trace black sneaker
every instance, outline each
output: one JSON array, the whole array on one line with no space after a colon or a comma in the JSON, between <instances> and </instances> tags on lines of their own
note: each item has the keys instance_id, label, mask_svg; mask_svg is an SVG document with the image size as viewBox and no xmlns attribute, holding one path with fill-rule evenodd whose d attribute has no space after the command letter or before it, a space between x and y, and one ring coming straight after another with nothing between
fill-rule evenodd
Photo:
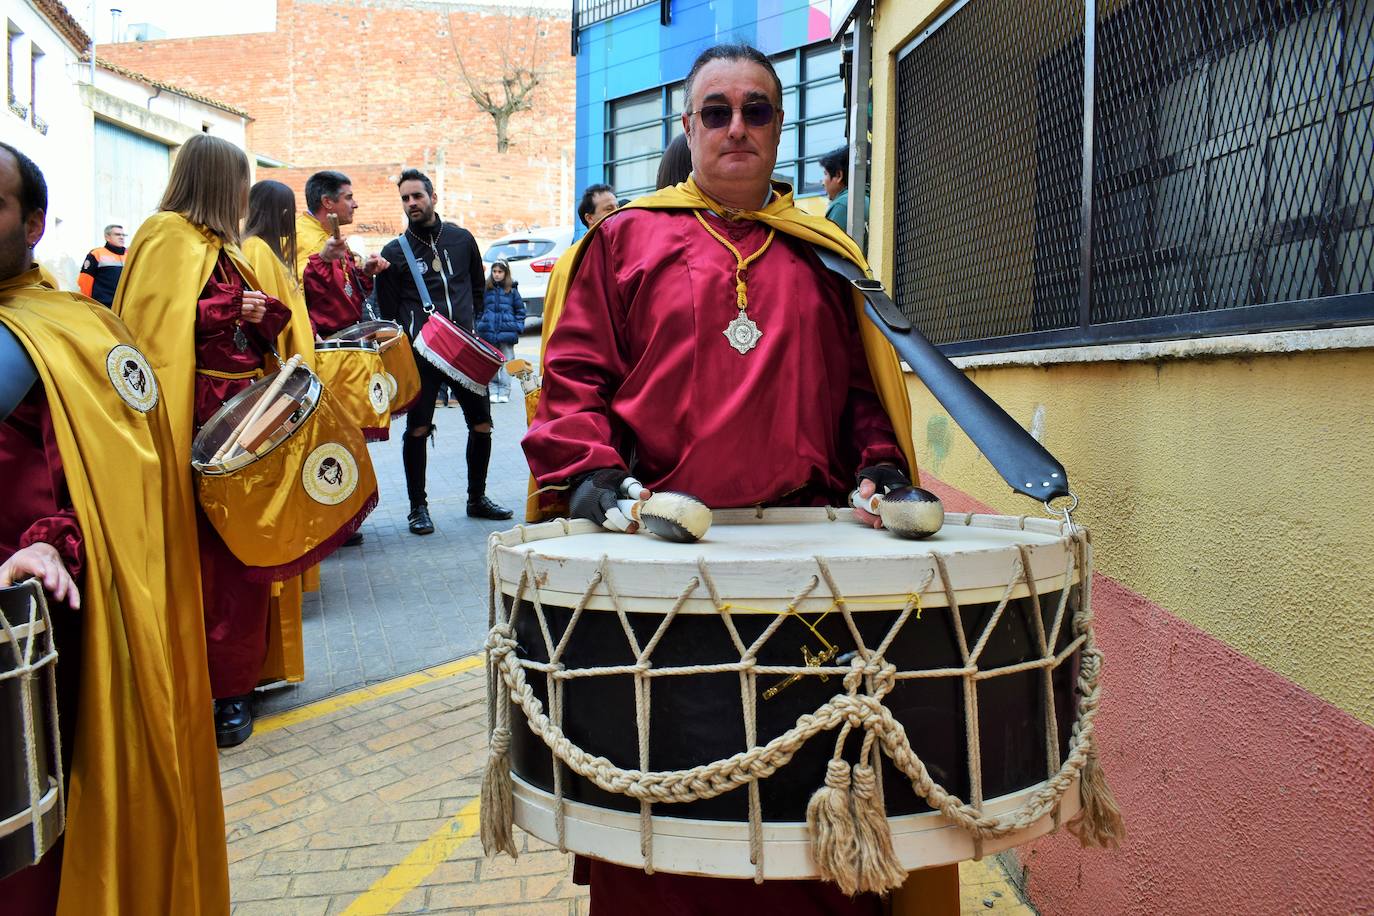
<instances>
[{"instance_id":1,"label":"black sneaker","mask_svg":"<svg viewBox=\"0 0 1374 916\"><path fill-rule=\"evenodd\" d=\"M346 547L350 547L360 545L364 540L364 536L361 531L357 531L344 541L341 546Z\"/></svg>"},{"instance_id":2,"label":"black sneaker","mask_svg":"<svg viewBox=\"0 0 1374 916\"><path fill-rule=\"evenodd\" d=\"M485 495L477 499L468 501L467 506L467 515L471 517L495 520L506 520L512 518L512 511L495 503Z\"/></svg>"},{"instance_id":3,"label":"black sneaker","mask_svg":"<svg viewBox=\"0 0 1374 916\"><path fill-rule=\"evenodd\" d=\"M218 746L224 748L240 745L251 735L253 727L252 694L214 700L214 719Z\"/></svg>"},{"instance_id":4,"label":"black sneaker","mask_svg":"<svg viewBox=\"0 0 1374 916\"><path fill-rule=\"evenodd\" d=\"M411 510L408 519L410 533L418 535L427 535L434 532L435 528L426 505L421 505Z\"/></svg>"}]
</instances>

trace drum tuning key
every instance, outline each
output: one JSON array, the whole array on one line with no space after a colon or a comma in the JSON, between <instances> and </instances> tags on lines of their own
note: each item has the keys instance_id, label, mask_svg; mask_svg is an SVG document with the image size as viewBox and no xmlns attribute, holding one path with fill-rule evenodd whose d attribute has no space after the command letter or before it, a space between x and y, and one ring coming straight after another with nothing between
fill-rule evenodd
<instances>
[{"instance_id":1,"label":"drum tuning key","mask_svg":"<svg viewBox=\"0 0 1374 916\"><path fill-rule=\"evenodd\" d=\"M833 660L839 665L847 665L858 653L852 650L838 655L838 648L832 644L818 654L813 655L808 646L802 645L801 650L805 665L809 668L821 668ZM762 695L765 700L771 699L806 675L799 672L788 676L784 680L765 690ZM822 683L829 681L830 673L818 672L817 676Z\"/></svg>"}]
</instances>

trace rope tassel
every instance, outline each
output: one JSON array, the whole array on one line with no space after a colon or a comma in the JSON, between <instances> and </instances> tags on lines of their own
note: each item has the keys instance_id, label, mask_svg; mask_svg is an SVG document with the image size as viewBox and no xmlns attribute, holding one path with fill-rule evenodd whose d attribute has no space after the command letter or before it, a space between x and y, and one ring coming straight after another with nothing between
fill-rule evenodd
<instances>
[{"instance_id":1,"label":"rope tassel","mask_svg":"<svg viewBox=\"0 0 1374 916\"><path fill-rule=\"evenodd\" d=\"M902 885L908 875L895 853L890 827L876 786L876 772L872 766L862 763L854 766L852 773L852 798L854 810L856 869L858 891L883 894Z\"/></svg>"},{"instance_id":2,"label":"rope tassel","mask_svg":"<svg viewBox=\"0 0 1374 916\"><path fill-rule=\"evenodd\" d=\"M821 878L835 882L845 894L852 896L858 891L856 827L851 803L851 766L839 756L829 760L824 785L815 791L808 804L807 821L813 856Z\"/></svg>"},{"instance_id":3,"label":"rope tassel","mask_svg":"<svg viewBox=\"0 0 1374 916\"><path fill-rule=\"evenodd\" d=\"M480 811L480 830L482 846L487 856L503 851L513 858L519 858L513 839L513 786L509 762L510 730L505 727L496 727L491 734L490 749L481 790Z\"/></svg>"},{"instance_id":4,"label":"rope tassel","mask_svg":"<svg viewBox=\"0 0 1374 916\"><path fill-rule=\"evenodd\" d=\"M1124 821L1098 757L1095 745L1088 755L1080 774L1079 790L1081 806L1079 813L1067 823L1068 830L1086 847L1117 848L1125 837Z\"/></svg>"}]
</instances>

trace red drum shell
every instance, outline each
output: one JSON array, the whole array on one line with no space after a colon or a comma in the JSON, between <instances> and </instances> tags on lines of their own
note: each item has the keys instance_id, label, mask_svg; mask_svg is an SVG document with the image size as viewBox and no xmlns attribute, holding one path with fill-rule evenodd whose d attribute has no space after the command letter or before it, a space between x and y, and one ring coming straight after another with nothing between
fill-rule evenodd
<instances>
[{"instance_id":1,"label":"red drum shell","mask_svg":"<svg viewBox=\"0 0 1374 916\"><path fill-rule=\"evenodd\" d=\"M414 341L414 351L435 366L453 381L479 394L485 394L489 384L505 361L504 355L494 346L455 324L440 314L432 313Z\"/></svg>"}]
</instances>

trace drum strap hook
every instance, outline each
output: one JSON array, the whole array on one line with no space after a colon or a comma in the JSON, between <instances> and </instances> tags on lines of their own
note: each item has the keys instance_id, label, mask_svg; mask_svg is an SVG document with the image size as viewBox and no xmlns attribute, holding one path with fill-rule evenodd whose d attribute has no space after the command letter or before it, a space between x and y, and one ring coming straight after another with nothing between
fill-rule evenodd
<instances>
[{"instance_id":1,"label":"drum strap hook","mask_svg":"<svg viewBox=\"0 0 1374 916\"><path fill-rule=\"evenodd\" d=\"M1079 498L1071 491L1065 499L1070 501L1066 504L1056 507L1053 499L1044 501L1043 504L1050 515L1060 519L1070 533L1074 532L1075 526L1072 520L1072 514L1077 508L1079 504Z\"/></svg>"}]
</instances>

